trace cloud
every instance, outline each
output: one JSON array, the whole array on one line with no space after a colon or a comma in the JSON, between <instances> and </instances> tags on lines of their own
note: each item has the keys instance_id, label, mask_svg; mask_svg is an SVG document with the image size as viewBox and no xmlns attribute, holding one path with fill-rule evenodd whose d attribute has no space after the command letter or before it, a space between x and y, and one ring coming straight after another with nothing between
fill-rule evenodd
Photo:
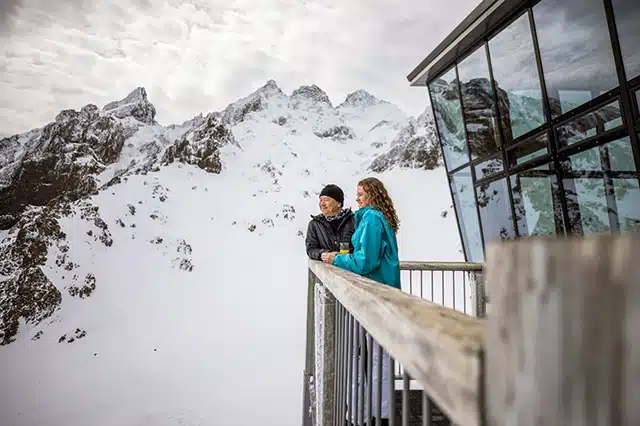
<instances>
[{"instance_id":1,"label":"cloud","mask_svg":"<svg viewBox=\"0 0 640 426\"><path fill-rule=\"evenodd\" d=\"M21 0L2 0L0 3L0 32L3 33L8 31L9 21L10 23L11 18L19 4Z\"/></svg>"},{"instance_id":2,"label":"cloud","mask_svg":"<svg viewBox=\"0 0 640 426\"><path fill-rule=\"evenodd\" d=\"M221 109L273 78L287 93L304 84L317 84L327 92L334 103L340 103L349 92L362 88L398 105L411 114L419 114L428 104L427 90L409 87L406 76L476 5L477 0L450 0L445 4L438 2L344 0L231 0L225 1L193 0L186 2L175 0L123 0L119 2L79 0L52 2L45 0L11 0L1 14L10 30L0 35L0 108L7 113L0 116L0 128L7 133L21 132L48 123L62 108L78 108L88 103L101 105L124 96L136 86L144 86L158 111L157 119L164 124L181 122L199 113Z\"/></svg>"}]
</instances>

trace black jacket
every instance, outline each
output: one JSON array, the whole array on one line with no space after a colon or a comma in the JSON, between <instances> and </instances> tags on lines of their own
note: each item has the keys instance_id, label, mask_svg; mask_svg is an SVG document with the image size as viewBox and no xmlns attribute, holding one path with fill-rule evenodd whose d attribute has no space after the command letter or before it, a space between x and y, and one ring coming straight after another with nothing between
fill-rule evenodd
<instances>
[{"instance_id":1,"label":"black jacket","mask_svg":"<svg viewBox=\"0 0 640 426\"><path fill-rule=\"evenodd\" d=\"M313 217L309 223L306 236L306 250L309 258L316 260L320 260L323 252L339 251L340 242L348 242L350 246L350 251L353 251L351 240L355 226L355 218L353 212L349 209L341 220L337 228L337 233L327 219L321 214Z\"/></svg>"}]
</instances>

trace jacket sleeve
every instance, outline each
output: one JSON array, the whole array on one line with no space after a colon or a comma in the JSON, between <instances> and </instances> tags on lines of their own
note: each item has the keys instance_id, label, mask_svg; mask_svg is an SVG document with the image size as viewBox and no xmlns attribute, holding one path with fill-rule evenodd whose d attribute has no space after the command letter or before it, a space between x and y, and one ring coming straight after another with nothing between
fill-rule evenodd
<instances>
[{"instance_id":1,"label":"jacket sleeve","mask_svg":"<svg viewBox=\"0 0 640 426\"><path fill-rule=\"evenodd\" d=\"M306 237L305 241L306 245L306 251L309 258L315 260L321 260L321 254L328 251L328 250L321 248L318 237L317 232L317 228L311 225L313 224L311 220L308 225Z\"/></svg>"},{"instance_id":2,"label":"jacket sleeve","mask_svg":"<svg viewBox=\"0 0 640 426\"><path fill-rule=\"evenodd\" d=\"M381 222L377 217L372 220L363 221L360 225L364 227L358 246L358 250L351 254L341 254L336 256L333 262L333 265L360 275L366 275L377 268L381 262L381 251L383 227Z\"/></svg>"},{"instance_id":3,"label":"jacket sleeve","mask_svg":"<svg viewBox=\"0 0 640 426\"><path fill-rule=\"evenodd\" d=\"M354 233L355 229L355 221L353 217L351 217L351 220L346 224L345 228L345 235L348 239L349 244L350 248L350 253L353 253L354 248L352 240L352 237Z\"/></svg>"}]
</instances>

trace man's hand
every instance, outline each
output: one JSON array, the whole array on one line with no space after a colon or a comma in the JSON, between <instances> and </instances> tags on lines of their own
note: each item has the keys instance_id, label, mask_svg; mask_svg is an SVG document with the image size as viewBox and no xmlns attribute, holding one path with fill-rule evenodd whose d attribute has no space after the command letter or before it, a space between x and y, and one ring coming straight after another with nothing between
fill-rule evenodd
<instances>
[{"instance_id":1,"label":"man's hand","mask_svg":"<svg viewBox=\"0 0 640 426\"><path fill-rule=\"evenodd\" d=\"M336 255L340 253L337 252L326 252L321 254L321 259L324 263L331 264L335 258Z\"/></svg>"}]
</instances>

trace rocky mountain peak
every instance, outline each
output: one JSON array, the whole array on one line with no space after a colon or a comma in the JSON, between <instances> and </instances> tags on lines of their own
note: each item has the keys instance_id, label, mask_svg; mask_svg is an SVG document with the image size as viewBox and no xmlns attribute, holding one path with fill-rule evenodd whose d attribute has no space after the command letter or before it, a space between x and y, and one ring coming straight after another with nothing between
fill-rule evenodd
<instances>
[{"instance_id":1,"label":"rocky mountain peak","mask_svg":"<svg viewBox=\"0 0 640 426\"><path fill-rule=\"evenodd\" d=\"M257 91L262 91L268 93L273 93L282 94L281 90L277 84L274 79L269 79L264 86L263 86Z\"/></svg>"},{"instance_id":2,"label":"rocky mountain peak","mask_svg":"<svg viewBox=\"0 0 640 426\"><path fill-rule=\"evenodd\" d=\"M244 120L250 113L265 110L269 101L275 97L285 96L274 80L270 79L261 87L249 95L239 100L228 105L222 113L223 121L232 126Z\"/></svg>"},{"instance_id":3,"label":"rocky mountain peak","mask_svg":"<svg viewBox=\"0 0 640 426\"><path fill-rule=\"evenodd\" d=\"M322 103L326 104L331 107L333 107L331 102L327 94L321 88L314 84L309 86L308 85L304 85L297 89L292 92L291 99L293 104L296 105L303 101L310 101L316 103Z\"/></svg>"},{"instance_id":4,"label":"rocky mountain peak","mask_svg":"<svg viewBox=\"0 0 640 426\"><path fill-rule=\"evenodd\" d=\"M364 90L360 89L347 95L346 99L338 108L347 107L360 106L364 107L371 106L384 102L368 92Z\"/></svg>"},{"instance_id":5,"label":"rocky mountain peak","mask_svg":"<svg viewBox=\"0 0 640 426\"><path fill-rule=\"evenodd\" d=\"M156 110L152 103L148 101L146 90L142 87L138 87L121 100L111 102L104 106L103 110L113 115L118 118L132 117L138 121L145 124L154 124Z\"/></svg>"}]
</instances>

